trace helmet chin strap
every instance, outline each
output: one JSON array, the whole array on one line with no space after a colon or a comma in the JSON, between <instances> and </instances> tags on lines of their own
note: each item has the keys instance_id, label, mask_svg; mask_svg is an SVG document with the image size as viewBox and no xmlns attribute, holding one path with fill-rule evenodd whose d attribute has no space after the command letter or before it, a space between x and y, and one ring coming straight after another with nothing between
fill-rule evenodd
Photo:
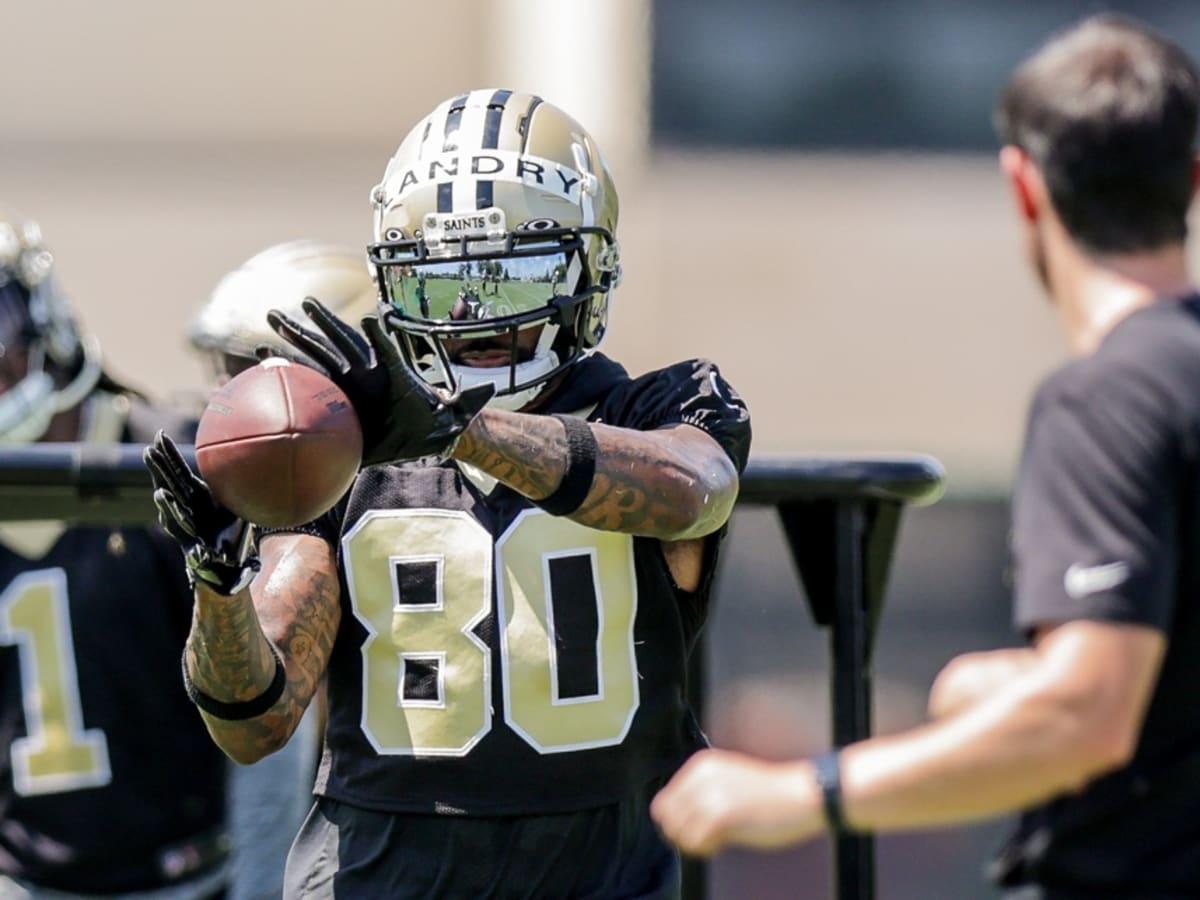
<instances>
[{"instance_id":1,"label":"helmet chin strap","mask_svg":"<svg viewBox=\"0 0 1200 900\"><path fill-rule=\"evenodd\" d=\"M35 442L45 434L55 413L54 394L54 385L52 377L44 371L39 370L28 374L19 382L0 395L0 444L23 444Z\"/></svg>"},{"instance_id":2,"label":"helmet chin strap","mask_svg":"<svg viewBox=\"0 0 1200 900\"><path fill-rule=\"evenodd\" d=\"M23 444L36 442L43 437L55 415L79 404L94 389L100 378L101 370L98 341L90 337L84 341L84 360L78 374L63 388L56 390L53 377L41 367L41 353L31 356L30 372L17 384L0 394L0 444Z\"/></svg>"},{"instance_id":3,"label":"helmet chin strap","mask_svg":"<svg viewBox=\"0 0 1200 900\"><path fill-rule=\"evenodd\" d=\"M557 355L551 351L512 367L475 367L453 364L449 365L459 391L483 384L493 384L498 391L506 390L515 370L515 379L518 384L547 375L558 365ZM487 403L490 408L517 411L532 402L545 387L546 381L536 385L505 394L496 393Z\"/></svg>"},{"instance_id":4,"label":"helmet chin strap","mask_svg":"<svg viewBox=\"0 0 1200 900\"><path fill-rule=\"evenodd\" d=\"M77 406L93 391L100 379L102 373L99 341L93 336L84 336L81 342L84 357L79 373L66 385L56 393L54 401L54 412L61 412Z\"/></svg>"}]
</instances>

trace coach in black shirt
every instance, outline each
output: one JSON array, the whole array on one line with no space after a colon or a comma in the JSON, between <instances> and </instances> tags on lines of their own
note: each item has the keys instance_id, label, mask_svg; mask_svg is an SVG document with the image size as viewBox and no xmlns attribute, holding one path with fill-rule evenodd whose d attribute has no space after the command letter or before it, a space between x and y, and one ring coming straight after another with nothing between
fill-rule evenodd
<instances>
[{"instance_id":1,"label":"coach in black shirt","mask_svg":"<svg viewBox=\"0 0 1200 900\"><path fill-rule=\"evenodd\" d=\"M1128 19L1092 17L1053 40L1017 70L1003 94L997 118L1004 144L999 160L1014 197L1031 259L1053 303L1076 358L1044 381L1033 404L1014 504L1015 617L1030 646L961 656L940 673L929 698L933 722L905 733L868 740L813 760L775 765L717 749L696 754L655 800L653 813L663 831L688 852L706 854L732 843L766 847L807 839L828 828L877 831L937 826L1026 809L1017 833L992 866L993 879L1016 898L1163 900L1200 896L1200 480L1200 302L1185 263L1186 216L1196 185L1197 73L1181 49Z\"/></svg>"}]
</instances>

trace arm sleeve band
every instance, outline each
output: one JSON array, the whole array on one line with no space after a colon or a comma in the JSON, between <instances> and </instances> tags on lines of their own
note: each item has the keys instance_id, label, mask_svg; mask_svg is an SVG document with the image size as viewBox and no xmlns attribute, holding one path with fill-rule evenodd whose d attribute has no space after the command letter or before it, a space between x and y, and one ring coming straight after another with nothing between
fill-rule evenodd
<instances>
[{"instance_id":1,"label":"arm sleeve band","mask_svg":"<svg viewBox=\"0 0 1200 900\"><path fill-rule=\"evenodd\" d=\"M558 488L547 497L533 502L552 515L565 516L574 512L582 505L590 491L594 477L598 447L590 423L577 416L555 414L554 418L558 419L565 428L567 443L567 464L565 473Z\"/></svg>"}]
</instances>

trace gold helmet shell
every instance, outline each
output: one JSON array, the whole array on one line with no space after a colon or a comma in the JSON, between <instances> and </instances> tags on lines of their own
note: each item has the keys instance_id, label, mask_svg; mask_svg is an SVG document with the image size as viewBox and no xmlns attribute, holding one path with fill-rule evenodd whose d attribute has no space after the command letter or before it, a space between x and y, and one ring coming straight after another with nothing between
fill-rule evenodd
<instances>
[{"instance_id":1,"label":"gold helmet shell","mask_svg":"<svg viewBox=\"0 0 1200 900\"><path fill-rule=\"evenodd\" d=\"M36 222L0 208L0 366L4 366L8 387L0 390L0 444L37 442L45 433L55 414L77 406L96 388L102 376L99 342L79 327L68 300L58 285L53 257Z\"/></svg>"},{"instance_id":2,"label":"gold helmet shell","mask_svg":"<svg viewBox=\"0 0 1200 900\"><path fill-rule=\"evenodd\" d=\"M378 274L386 321L397 334L402 347L426 379L455 388L483 379L492 381L508 406L525 404L545 382L598 347L607 326L609 292L619 283L620 268L616 231L619 205L615 185L597 143L580 123L556 106L532 94L490 88L469 91L443 101L408 133L387 165L382 181L371 191L376 237L368 252ZM539 325L544 332L533 358L485 373L455 365L442 346L444 339L510 335Z\"/></svg>"},{"instance_id":3,"label":"gold helmet shell","mask_svg":"<svg viewBox=\"0 0 1200 900\"><path fill-rule=\"evenodd\" d=\"M189 340L195 349L213 356L219 372L225 364L224 356L254 361L256 349L263 345L284 356L294 356L296 351L273 331L267 323L266 313L277 308L292 318L305 319L300 303L308 296L318 300L355 328L364 316L377 312L377 285L367 265L366 252L323 241L304 239L278 243L259 252L222 277L189 327Z\"/></svg>"}]
</instances>

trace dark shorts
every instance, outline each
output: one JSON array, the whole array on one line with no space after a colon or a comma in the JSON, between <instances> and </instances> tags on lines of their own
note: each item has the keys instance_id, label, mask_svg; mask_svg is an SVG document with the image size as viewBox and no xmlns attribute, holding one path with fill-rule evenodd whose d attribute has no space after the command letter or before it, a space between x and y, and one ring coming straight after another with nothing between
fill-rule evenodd
<instances>
[{"instance_id":1,"label":"dark shorts","mask_svg":"<svg viewBox=\"0 0 1200 900\"><path fill-rule=\"evenodd\" d=\"M473 817L380 813L319 797L297 837L288 860L284 896L290 900L344 900L462 898L566 898L676 900L681 894L679 858L658 834L648 817L649 794L632 797L617 805L565 814L525 817Z\"/></svg>"}]
</instances>

